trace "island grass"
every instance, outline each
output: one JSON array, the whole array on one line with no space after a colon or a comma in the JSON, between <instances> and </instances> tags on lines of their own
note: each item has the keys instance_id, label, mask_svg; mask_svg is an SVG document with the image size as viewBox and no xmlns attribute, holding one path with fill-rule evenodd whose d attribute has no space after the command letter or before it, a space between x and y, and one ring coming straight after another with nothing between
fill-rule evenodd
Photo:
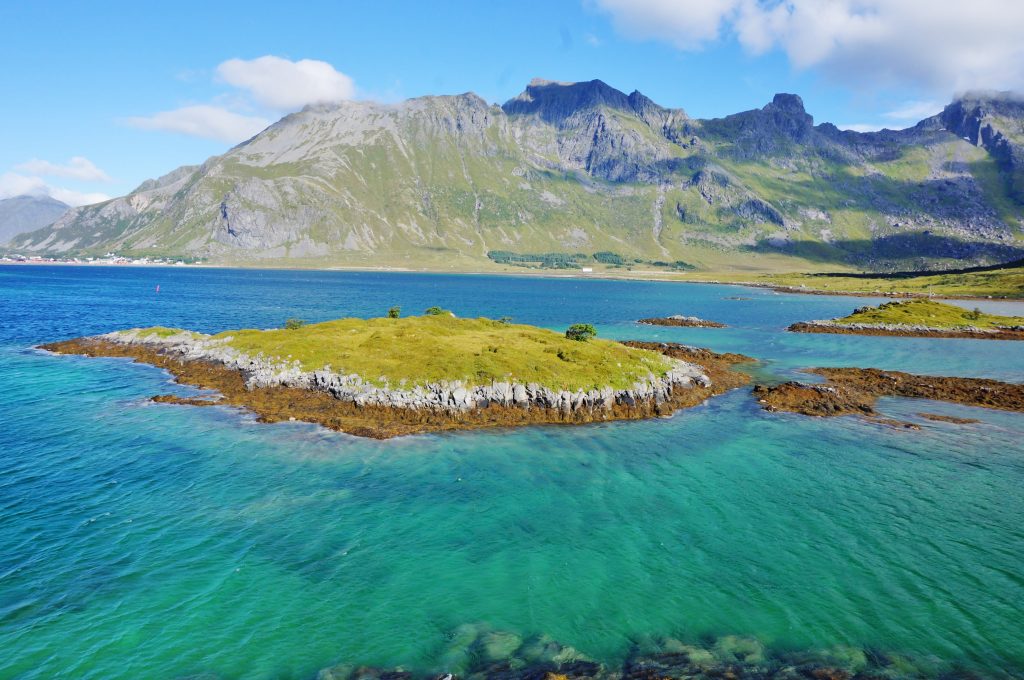
<instances>
[{"instance_id":1,"label":"island grass","mask_svg":"<svg viewBox=\"0 0 1024 680\"><path fill-rule=\"evenodd\" d=\"M835 319L835 323L844 324L893 325L926 326L931 328L952 330L967 328L996 329L1017 326L1024 326L1024 317L1012 317L987 314L978 310L969 310L959 306L937 302L932 300L911 300L907 301L886 303L879 306L862 308L845 317Z\"/></svg>"},{"instance_id":2,"label":"island grass","mask_svg":"<svg viewBox=\"0 0 1024 680\"><path fill-rule=\"evenodd\" d=\"M167 338L184 333L188 333L192 335L198 335L190 331L186 331L182 329L159 326L156 326L143 329L136 329L137 333L140 337L150 337L155 336L161 338Z\"/></svg>"},{"instance_id":3,"label":"island grass","mask_svg":"<svg viewBox=\"0 0 1024 680\"><path fill-rule=\"evenodd\" d=\"M484 318L462 319L447 315L399 318L343 319L307 325L294 329L226 331L212 336L247 354L289 362L297 360L303 370L310 371L328 367L335 372L357 375L374 384L408 388L429 383L460 380L469 385L489 384L492 380L539 384L552 389L569 390L609 387L624 389L652 375L664 375L670 364L657 352L629 348L612 340L594 339L584 342L569 340L559 333L527 325L509 324ZM158 328L141 330L165 338L179 331L174 329Z\"/></svg>"}]
</instances>

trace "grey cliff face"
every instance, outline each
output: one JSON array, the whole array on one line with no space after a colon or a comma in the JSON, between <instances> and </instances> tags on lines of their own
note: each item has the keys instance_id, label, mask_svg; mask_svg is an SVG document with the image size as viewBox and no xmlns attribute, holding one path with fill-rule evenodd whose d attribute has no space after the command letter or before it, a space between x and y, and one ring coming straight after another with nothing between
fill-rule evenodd
<instances>
[{"instance_id":1,"label":"grey cliff face","mask_svg":"<svg viewBox=\"0 0 1024 680\"><path fill-rule=\"evenodd\" d=\"M1005 175L1012 195L1019 201L1024 202L1024 101L1007 92L987 95L968 95L946 107L937 117L944 127L972 144L985 148L998 162Z\"/></svg>"},{"instance_id":2,"label":"grey cliff face","mask_svg":"<svg viewBox=\"0 0 1024 680\"><path fill-rule=\"evenodd\" d=\"M664 109L637 91L628 96L598 80L582 83L560 83L538 79L531 82L523 93L505 103L502 108L515 128L553 126L557 131L557 153L560 167L581 170L591 176L614 182L657 182L663 173L659 166L671 158L671 141L664 135L674 123L686 119L683 112ZM520 134L530 152L542 156L551 149L533 141L540 136L527 134ZM639 123L656 134L645 134L635 127Z\"/></svg>"}]
</instances>

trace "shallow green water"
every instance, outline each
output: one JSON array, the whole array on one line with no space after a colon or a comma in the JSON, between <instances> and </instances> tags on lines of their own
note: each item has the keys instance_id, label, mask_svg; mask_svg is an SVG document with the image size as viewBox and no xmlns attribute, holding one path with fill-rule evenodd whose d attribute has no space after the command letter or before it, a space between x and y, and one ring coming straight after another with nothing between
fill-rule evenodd
<instances>
[{"instance_id":1,"label":"shallow green water","mask_svg":"<svg viewBox=\"0 0 1024 680\"><path fill-rule=\"evenodd\" d=\"M302 424L261 425L236 410L148 405L146 396L189 389L167 385L166 373L121 361L48 356L26 348L40 341L157 322L202 329L279 324L283 318L378 314L394 301L411 310L437 302L464 314L513 315L519 321L557 327L580 320L597 320L603 335L677 340L768 358L762 372L778 378L810 365L870 365L924 372L1024 379L1024 348L1005 342L787 335L779 330L791 321L835 315L863 301L671 284L511 280L475 277L146 270L116 271L0 267L0 376L0 650L0 677L137 678L214 672L226 678L305 678L338 661L443 671L446 635L462 623L480 621L525 635L542 631L598 660L614 662L648 637L744 634L781 648L864 646L961 663L987 675L1010 677L1024 670L1024 527L1024 416L898 399L881 403L887 415L912 420L920 410L978 417L979 425L926 424L920 432L903 432L848 418L825 420L762 413L743 390L665 420L423 436L377 443ZM637 327L632 318L686 312L731 323L725 331Z\"/></svg>"}]
</instances>

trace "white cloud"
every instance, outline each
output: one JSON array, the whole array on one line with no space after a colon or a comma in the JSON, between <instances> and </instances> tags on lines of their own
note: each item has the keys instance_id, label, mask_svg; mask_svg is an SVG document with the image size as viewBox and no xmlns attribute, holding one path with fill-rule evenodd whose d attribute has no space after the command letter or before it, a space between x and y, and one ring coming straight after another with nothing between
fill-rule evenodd
<instances>
[{"instance_id":1,"label":"white cloud","mask_svg":"<svg viewBox=\"0 0 1024 680\"><path fill-rule=\"evenodd\" d=\"M42 196L47 195L73 206L87 205L109 200L110 196L97 192L81 192L61 187L50 186L40 177L23 175L11 172L0 174L0 199L10 198L15 196L24 195Z\"/></svg>"},{"instance_id":2,"label":"white cloud","mask_svg":"<svg viewBox=\"0 0 1024 680\"><path fill-rule=\"evenodd\" d=\"M882 114L888 119L898 121L911 121L916 122L932 116L942 111L944 107L943 103L935 101L913 101L905 103L897 109Z\"/></svg>"},{"instance_id":3,"label":"white cloud","mask_svg":"<svg viewBox=\"0 0 1024 680\"><path fill-rule=\"evenodd\" d=\"M628 36L636 38L653 38L666 41L681 49L697 49L704 43L716 39L719 35L722 24L734 11L740 0L597 0L597 5L611 14L617 29Z\"/></svg>"},{"instance_id":4,"label":"white cloud","mask_svg":"<svg viewBox=\"0 0 1024 680\"><path fill-rule=\"evenodd\" d=\"M59 187L49 187L49 194L54 198L74 207L85 205L89 205L110 200L112 196L99 192L81 192Z\"/></svg>"},{"instance_id":5,"label":"white cloud","mask_svg":"<svg viewBox=\"0 0 1024 680\"><path fill-rule=\"evenodd\" d=\"M263 130L283 112L299 109L306 104L350 99L356 91L352 79L326 62L307 59L292 61L269 54L252 60L232 59L223 62L216 67L217 79L236 89L214 98L211 103L191 105L150 115L123 118L123 123L143 129L166 131L232 143L244 141ZM193 80L198 72L179 73L179 79ZM250 115L254 108L266 116Z\"/></svg>"},{"instance_id":6,"label":"white cloud","mask_svg":"<svg viewBox=\"0 0 1024 680\"><path fill-rule=\"evenodd\" d=\"M74 156L65 164L53 163L49 161L33 159L18 166L14 169L34 175L70 178L85 181L111 182L109 175L83 156Z\"/></svg>"},{"instance_id":7,"label":"white cloud","mask_svg":"<svg viewBox=\"0 0 1024 680\"><path fill-rule=\"evenodd\" d=\"M842 130L846 130L858 132L873 132L881 130L884 126L875 124L861 123L854 123L852 124L838 124L837 127Z\"/></svg>"},{"instance_id":8,"label":"white cloud","mask_svg":"<svg viewBox=\"0 0 1024 680\"><path fill-rule=\"evenodd\" d=\"M253 136L270 125L270 121L261 117L243 115L218 106L206 105L195 105L157 113L153 115L126 118L124 122L134 127L144 129L166 131L232 143L243 141Z\"/></svg>"},{"instance_id":9,"label":"white cloud","mask_svg":"<svg viewBox=\"0 0 1024 680\"><path fill-rule=\"evenodd\" d=\"M293 61L269 55L250 60L232 59L221 63L217 68L217 74L224 82L248 92L262 105L281 111L298 109L307 104L338 101L352 98L355 92L354 81L327 62L307 59Z\"/></svg>"},{"instance_id":10,"label":"white cloud","mask_svg":"<svg viewBox=\"0 0 1024 680\"><path fill-rule=\"evenodd\" d=\"M699 49L725 35L733 37L748 51L758 54L777 49L785 52L792 64L799 68L819 67L844 80L873 85L913 85L945 94L971 89L1018 89L1024 87L1024 3L1019 0L973 0L967 8L961 3L931 0L594 0L601 9L610 13L617 28L631 37L664 40L683 50Z\"/></svg>"}]
</instances>

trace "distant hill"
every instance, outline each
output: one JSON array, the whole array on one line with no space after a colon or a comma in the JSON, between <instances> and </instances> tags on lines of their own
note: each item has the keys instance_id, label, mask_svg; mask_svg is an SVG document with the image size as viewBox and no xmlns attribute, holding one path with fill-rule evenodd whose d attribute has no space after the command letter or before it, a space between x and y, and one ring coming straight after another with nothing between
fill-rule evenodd
<instances>
[{"instance_id":1,"label":"distant hill","mask_svg":"<svg viewBox=\"0 0 1024 680\"><path fill-rule=\"evenodd\" d=\"M222 155L144 183L129 196L71 210L51 226L16 239L18 248L37 253L193 256L214 262L328 265L386 265L436 268L502 266L581 266L589 261L622 266L772 267L782 265L826 268L842 264L870 270L899 270L992 263L1023 258L1022 223L1024 216L1024 104L1006 94L969 95L952 103L945 111L906 130L857 133L814 122L797 95L780 94L764 107L717 119L691 119L683 110L664 108L638 92L626 95L600 81L565 83L538 80L500 107L471 94L421 97L390 105L356 101L306 107Z\"/></svg>"},{"instance_id":2,"label":"distant hill","mask_svg":"<svg viewBox=\"0 0 1024 680\"><path fill-rule=\"evenodd\" d=\"M38 196L24 195L0 200L0 244L7 243L14 237L24 233L36 230L51 224L68 210L71 206L48 196Z\"/></svg>"}]
</instances>

